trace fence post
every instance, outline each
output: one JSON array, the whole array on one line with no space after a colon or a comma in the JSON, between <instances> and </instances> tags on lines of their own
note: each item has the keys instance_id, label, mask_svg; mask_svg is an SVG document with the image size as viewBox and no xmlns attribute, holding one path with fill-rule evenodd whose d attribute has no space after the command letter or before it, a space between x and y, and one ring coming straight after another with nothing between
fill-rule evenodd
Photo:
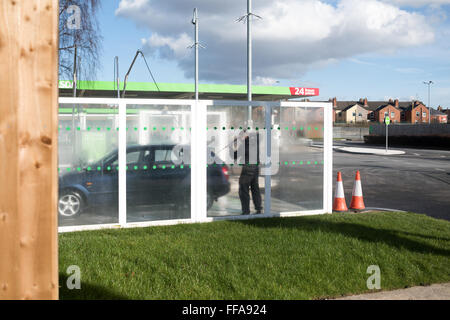
<instances>
[{"instance_id":1,"label":"fence post","mask_svg":"<svg viewBox=\"0 0 450 320\"><path fill-rule=\"evenodd\" d=\"M332 116L333 108L331 103L327 103L327 105L323 108L324 116L323 120L324 130L323 136L324 154L324 168L323 175L324 173L323 188L323 205L325 213L332 213L333 191L333 127L333 123Z\"/></svg>"},{"instance_id":2,"label":"fence post","mask_svg":"<svg viewBox=\"0 0 450 320\"><path fill-rule=\"evenodd\" d=\"M195 100L191 106L191 125L192 129L191 134L191 197L191 220L195 222L201 221L207 219L207 153L205 149L207 148L207 137L206 133L207 121L207 103L204 101Z\"/></svg>"},{"instance_id":3,"label":"fence post","mask_svg":"<svg viewBox=\"0 0 450 320\"><path fill-rule=\"evenodd\" d=\"M0 299L58 299L57 190L57 135L58 117L57 113L58 77L58 0L1 1L0 6L0 178Z\"/></svg>"}]
</instances>

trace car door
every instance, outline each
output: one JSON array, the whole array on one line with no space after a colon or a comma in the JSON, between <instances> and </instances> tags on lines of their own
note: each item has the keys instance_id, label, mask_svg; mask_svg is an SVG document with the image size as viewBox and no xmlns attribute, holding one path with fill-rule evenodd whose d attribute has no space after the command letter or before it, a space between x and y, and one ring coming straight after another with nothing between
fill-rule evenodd
<instances>
[{"instance_id":1,"label":"car door","mask_svg":"<svg viewBox=\"0 0 450 320\"><path fill-rule=\"evenodd\" d=\"M86 173L86 178L85 185L90 194L89 199L91 206L99 206L103 207L116 206L118 205L118 174L116 169L111 165L117 158L117 153L113 153L94 166L89 168Z\"/></svg>"},{"instance_id":2,"label":"car door","mask_svg":"<svg viewBox=\"0 0 450 320\"><path fill-rule=\"evenodd\" d=\"M143 149L132 149L127 151L127 205L129 206L140 205L140 178L142 175L142 165Z\"/></svg>"},{"instance_id":3,"label":"car door","mask_svg":"<svg viewBox=\"0 0 450 320\"><path fill-rule=\"evenodd\" d=\"M143 150L138 148L127 149L126 163L127 187L126 185L127 193L126 191L127 199L127 205L131 206L139 204L139 176L141 171L141 167ZM110 169L111 173L110 174L115 177L116 182L118 179L118 159L119 158L115 157L108 166L106 170Z\"/></svg>"},{"instance_id":4,"label":"car door","mask_svg":"<svg viewBox=\"0 0 450 320\"><path fill-rule=\"evenodd\" d=\"M155 181L155 175L157 175L157 170L153 167L154 161L154 151L150 147L146 147L142 149L141 160L139 166L140 168L138 174L135 174L133 178L134 197L134 201L139 205L150 205L158 203L158 197L160 197L158 190L159 188L158 181Z\"/></svg>"},{"instance_id":5,"label":"car door","mask_svg":"<svg viewBox=\"0 0 450 320\"><path fill-rule=\"evenodd\" d=\"M185 183L183 181L188 172L184 165L177 165L172 160L172 152L173 146L154 146L149 149L151 154L147 158L149 171L143 173L141 184L142 188L146 191L142 195L146 204L164 204L171 205L180 201L184 194L182 194Z\"/></svg>"}]
</instances>

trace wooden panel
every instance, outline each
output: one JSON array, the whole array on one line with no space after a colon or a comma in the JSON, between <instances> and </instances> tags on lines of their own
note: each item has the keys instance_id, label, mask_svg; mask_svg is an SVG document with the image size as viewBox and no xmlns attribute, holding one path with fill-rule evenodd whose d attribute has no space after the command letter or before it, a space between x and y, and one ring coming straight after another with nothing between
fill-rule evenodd
<instances>
[{"instance_id":1,"label":"wooden panel","mask_svg":"<svg viewBox=\"0 0 450 320\"><path fill-rule=\"evenodd\" d=\"M58 12L58 0L0 0L0 7L0 299L58 299L57 221L57 116Z\"/></svg>"}]
</instances>

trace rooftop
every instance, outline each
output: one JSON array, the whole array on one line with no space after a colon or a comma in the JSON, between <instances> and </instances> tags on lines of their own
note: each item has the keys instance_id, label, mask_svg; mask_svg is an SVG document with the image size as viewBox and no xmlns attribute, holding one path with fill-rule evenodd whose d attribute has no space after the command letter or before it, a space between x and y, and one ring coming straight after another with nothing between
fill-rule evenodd
<instances>
[{"instance_id":1,"label":"rooftop","mask_svg":"<svg viewBox=\"0 0 450 320\"><path fill-rule=\"evenodd\" d=\"M364 99L349 101L340 101L336 100L334 108L336 110L344 111L353 106L357 104L366 109L370 111L374 111L383 107L390 105L395 106L395 101L390 100L388 101L371 101ZM404 110L410 108L413 104L424 104L419 101L398 101L398 108ZM333 98L331 98L326 102L333 102Z\"/></svg>"},{"instance_id":2,"label":"rooftop","mask_svg":"<svg viewBox=\"0 0 450 320\"><path fill-rule=\"evenodd\" d=\"M167 83L127 82L125 98L144 98L167 99L194 99L194 94L195 88L194 84ZM315 88L292 87L270 86L252 86L253 99L256 101L272 101L311 97L319 95L319 89ZM199 99L228 100L247 100L247 85L208 84L199 84ZM117 84L112 81L79 81L77 87L77 97L106 98L117 98ZM59 83L59 93L60 97L73 97L73 82L69 80L61 80ZM123 82L121 82L120 87L121 95L123 88Z\"/></svg>"}]
</instances>

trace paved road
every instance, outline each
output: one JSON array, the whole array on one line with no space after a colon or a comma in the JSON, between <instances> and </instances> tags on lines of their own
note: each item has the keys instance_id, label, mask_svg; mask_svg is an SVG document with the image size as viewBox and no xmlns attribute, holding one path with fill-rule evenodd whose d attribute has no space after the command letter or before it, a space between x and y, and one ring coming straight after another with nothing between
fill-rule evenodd
<instances>
[{"instance_id":1,"label":"paved road","mask_svg":"<svg viewBox=\"0 0 450 320\"><path fill-rule=\"evenodd\" d=\"M434 284L430 286L418 286L410 288L396 290L390 291L385 291L345 297L336 300L450 300L450 283L444 283L442 284Z\"/></svg>"},{"instance_id":2,"label":"paved road","mask_svg":"<svg viewBox=\"0 0 450 320\"><path fill-rule=\"evenodd\" d=\"M334 151L334 180L338 171L343 172L344 187L348 206L350 203L353 184L356 170L360 170L362 177L362 186L366 207L388 208L423 213L436 218L450 220L450 151L445 151L410 149L401 149L406 151L406 155L388 156L353 154ZM272 178L272 211L277 212L312 210L322 208L322 150L318 148L309 148L299 147L299 150L292 148L281 153L282 163L278 174ZM189 218L189 211L181 214L169 205L149 208L130 209L128 213L131 221L141 221L158 220L170 218ZM212 216L233 215L241 213L240 203L238 193L238 181L239 173L231 174L232 191L226 196L221 198L208 213ZM98 210L92 211L74 219L60 219L60 225L76 225L106 223L117 223L118 217L117 209L108 209L104 214ZM358 143L335 143L335 145L358 146ZM261 178L262 194L264 198L264 182ZM289 165L283 165L284 161L288 161Z\"/></svg>"},{"instance_id":3,"label":"paved road","mask_svg":"<svg viewBox=\"0 0 450 320\"><path fill-rule=\"evenodd\" d=\"M396 156L384 156L351 154L334 151L334 180L338 170L343 173L344 186L347 202L350 203L354 177L356 170L360 170L362 177L362 184L365 203L367 207L373 207L392 208L426 214L433 217L450 220L450 151L411 149L402 148L407 154ZM334 145L341 145L354 146L359 144L351 143L337 143Z\"/></svg>"}]
</instances>

